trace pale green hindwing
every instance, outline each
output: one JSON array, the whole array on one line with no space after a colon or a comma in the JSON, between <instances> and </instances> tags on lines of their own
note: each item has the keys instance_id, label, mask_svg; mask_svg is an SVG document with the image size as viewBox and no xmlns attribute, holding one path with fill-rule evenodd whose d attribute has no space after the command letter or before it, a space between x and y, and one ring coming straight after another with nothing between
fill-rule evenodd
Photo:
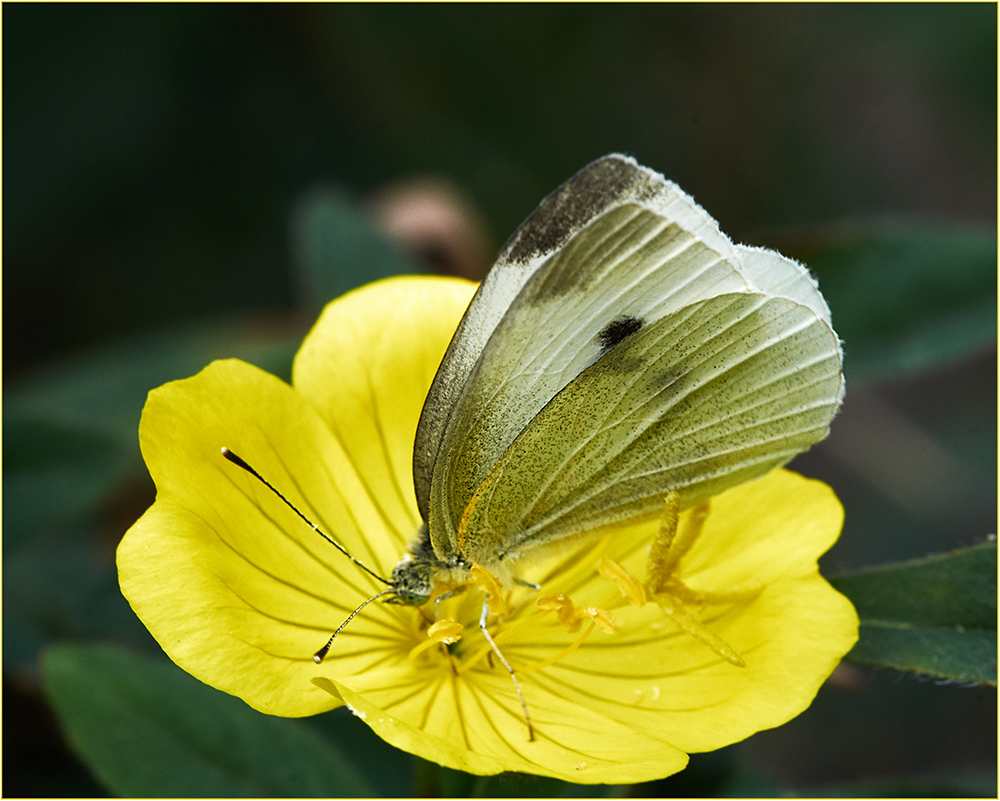
<instances>
[{"instance_id":1,"label":"pale green hindwing","mask_svg":"<svg viewBox=\"0 0 1000 801\"><path fill-rule=\"evenodd\" d=\"M739 483L764 474L825 437L841 396L839 344L831 329L808 308L786 299L754 294L728 294L693 304L638 331L564 388L531 422L500 459L478 491L468 517L463 547L469 560L489 564L615 522L660 514L666 489L678 490L683 509ZM504 542L503 550L477 551L478 542ZM477 537L482 530L492 532L488 538Z\"/></svg>"},{"instance_id":2,"label":"pale green hindwing","mask_svg":"<svg viewBox=\"0 0 1000 801\"><path fill-rule=\"evenodd\" d=\"M776 253L733 245L706 213L676 186L624 156L609 156L594 162L552 193L512 236L467 310L428 394L415 442L414 473L417 498L435 552L441 559L459 551L458 530L469 503L475 496L474 522L497 532L512 554L616 520L645 513L670 489L684 487L687 498L711 494L781 463L823 437L842 394L839 344L829 325L829 310L805 269ZM701 367L693 343L695 321L706 331L725 322L738 339L766 327L769 342L760 354L742 353L738 343L716 353L720 372L708 384L735 383L736 393L716 394L707 386L683 395ZM725 457L723 448L702 434L696 416L723 415L713 430L723 438L738 433L751 411L720 408L719 403L742 402L744 394L760 398L762 415L775 413L783 403L814 406L808 425L798 412L759 426L770 431L764 441L745 436L744 456ZM774 397L737 374L768 367L767 360L784 361L789 377L774 375ZM814 357L830 375L813 389L794 388L797 372L812 367L795 360ZM488 553L466 556L489 565ZM707 447L719 450L698 460Z\"/></svg>"}]
</instances>

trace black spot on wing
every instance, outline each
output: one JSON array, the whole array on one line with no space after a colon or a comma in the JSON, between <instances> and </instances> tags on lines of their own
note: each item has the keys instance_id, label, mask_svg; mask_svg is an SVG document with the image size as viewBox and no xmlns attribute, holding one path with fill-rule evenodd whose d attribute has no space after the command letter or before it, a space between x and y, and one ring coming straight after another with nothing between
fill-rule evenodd
<instances>
[{"instance_id":1,"label":"black spot on wing","mask_svg":"<svg viewBox=\"0 0 1000 801\"><path fill-rule=\"evenodd\" d=\"M623 315L610 322L596 335L600 346L602 356L610 351L626 339L639 331L644 326L644 321L640 318L628 315Z\"/></svg>"}]
</instances>

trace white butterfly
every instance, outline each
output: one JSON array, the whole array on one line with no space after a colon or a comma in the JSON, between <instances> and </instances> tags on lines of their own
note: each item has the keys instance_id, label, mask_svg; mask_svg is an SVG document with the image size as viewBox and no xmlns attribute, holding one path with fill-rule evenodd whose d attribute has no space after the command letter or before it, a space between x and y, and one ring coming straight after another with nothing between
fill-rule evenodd
<instances>
[{"instance_id":1,"label":"white butterfly","mask_svg":"<svg viewBox=\"0 0 1000 801\"><path fill-rule=\"evenodd\" d=\"M415 495L425 524L391 578L392 602L422 605L443 579L461 579L475 562L500 575L516 575L520 558L617 522L659 515L667 491L678 491L682 509L772 470L825 437L844 394L841 346L816 283L802 266L772 251L733 244L700 206L676 185L624 155L609 155L588 165L542 201L508 241L469 305L431 385L417 431L414 454Z\"/></svg>"}]
</instances>

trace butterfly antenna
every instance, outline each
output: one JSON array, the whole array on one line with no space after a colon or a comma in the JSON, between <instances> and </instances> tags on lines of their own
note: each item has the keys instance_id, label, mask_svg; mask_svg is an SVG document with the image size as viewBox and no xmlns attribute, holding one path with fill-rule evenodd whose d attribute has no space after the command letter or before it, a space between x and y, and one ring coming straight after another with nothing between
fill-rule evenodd
<instances>
[{"instance_id":1,"label":"butterfly antenna","mask_svg":"<svg viewBox=\"0 0 1000 801\"><path fill-rule=\"evenodd\" d=\"M336 630L331 636L325 645L314 654L313 659L315 663L320 664L326 656L332 645L334 640L358 613L370 603L380 597L396 593L393 589L386 589L367 599L358 606Z\"/></svg>"},{"instance_id":2,"label":"butterfly antenna","mask_svg":"<svg viewBox=\"0 0 1000 801\"><path fill-rule=\"evenodd\" d=\"M391 586L391 582L383 578L369 568L354 557L340 544L324 532L301 512L278 490L245 461L226 447L222 447L221 452L223 457L252 475L275 494L280 499L313 530L346 556L357 566L382 583ZM370 601L393 590L386 590L367 600L349 617L348 621ZM323 655L329 647L329 642L326 648L320 651ZM342 629L343 624L334 635Z\"/></svg>"}]
</instances>

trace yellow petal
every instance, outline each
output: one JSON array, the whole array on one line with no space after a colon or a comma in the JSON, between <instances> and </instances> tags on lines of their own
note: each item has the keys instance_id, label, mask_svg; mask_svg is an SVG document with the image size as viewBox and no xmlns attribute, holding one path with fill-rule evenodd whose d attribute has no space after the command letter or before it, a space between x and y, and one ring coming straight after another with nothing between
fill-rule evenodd
<instances>
[{"instance_id":1,"label":"yellow petal","mask_svg":"<svg viewBox=\"0 0 1000 801\"><path fill-rule=\"evenodd\" d=\"M417 642L410 615L395 607L372 603L340 636L327 661L317 667L311 657L352 610L384 586L364 574L314 532L254 478L220 457L225 446L247 461L313 521L381 575L389 573L417 526L408 464L419 405L473 286L467 282L435 279L395 279L370 287L370 304L363 290L331 305L307 342L308 352L296 362L296 375L307 387L306 394L243 362L215 362L195 377L163 386L150 394L139 431L143 454L158 489L157 502L127 533L117 552L121 590L154 636L175 662L208 684L237 695L259 710L286 716L308 715L331 708L337 701L311 684L312 678L334 672L343 678L367 670L372 661L400 658ZM338 352L322 354L315 347L326 336L339 337ZM371 340L381 337L392 346L379 349ZM404 450L406 481L399 477Z\"/></svg>"},{"instance_id":2,"label":"yellow petal","mask_svg":"<svg viewBox=\"0 0 1000 801\"><path fill-rule=\"evenodd\" d=\"M355 692L335 681L319 680L318 684L334 696L342 699L382 738L401 749L452 768L478 774L493 774L505 771L518 771L559 778L576 783L628 783L653 779L674 773L686 767L687 755L655 735L637 735L627 727L594 714L586 708L570 707L558 699L536 699L526 690L538 740L528 743L520 710L505 672L499 669L497 677L486 677L480 686L459 682L444 682L402 704L386 708L378 703L378 692ZM426 708L432 699L438 702L434 710ZM423 727L413 726L412 720L425 721ZM510 695L510 703L497 701ZM444 715L435 714L438 709L446 710Z\"/></svg>"},{"instance_id":3,"label":"yellow petal","mask_svg":"<svg viewBox=\"0 0 1000 801\"><path fill-rule=\"evenodd\" d=\"M349 548L360 553L367 534L386 529L383 521L368 501L347 461L316 412L290 386L250 365L234 360L214 363L194 377L163 386L149 395L139 432L143 453L158 488L157 502L125 535L117 553L122 594L175 662L205 682L239 696L260 710L287 715L311 714L330 707L330 701L308 683L322 668L310 664L312 654L353 607L380 588L374 580L362 574L255 479L220 456L222 446L232 449L283 491L301 511ZM380 609L352 631L353 635L383 637L385 626L398 626L392 612Z\"/></svg>"},{"instance_id":4,"label":"yellow petal","mask_svg":"<svg viewBox=\"0 0 1000 801\"><path fill-rule=\"evenodd\" d=\"M681 573L685 582L693 589L733 591L765 584L779 577L808 574L814 571L818 557L831 547L839 535L843 522L843 509L830 487L787 470L774 470L760 479L737 487L712 499L710 512L699 537L681 563Z\"/></svg>"},{"instance_id":5,"label":"yellow petal","mask_svg":"<svg viewBox=\"0 0 1000 801\"><path fill-rule=\"evenodd\" d=\"M367 493L391 523L396 552L402 553L420 522L414 499L412 471L414 437L423 401L446 348L475 289L475 284L461 279L437 277L396 277L373 283L340 298L328 305L300 348L293 367L293 385L318 409L363 481Z\"/></svg>"}]
</instances>

